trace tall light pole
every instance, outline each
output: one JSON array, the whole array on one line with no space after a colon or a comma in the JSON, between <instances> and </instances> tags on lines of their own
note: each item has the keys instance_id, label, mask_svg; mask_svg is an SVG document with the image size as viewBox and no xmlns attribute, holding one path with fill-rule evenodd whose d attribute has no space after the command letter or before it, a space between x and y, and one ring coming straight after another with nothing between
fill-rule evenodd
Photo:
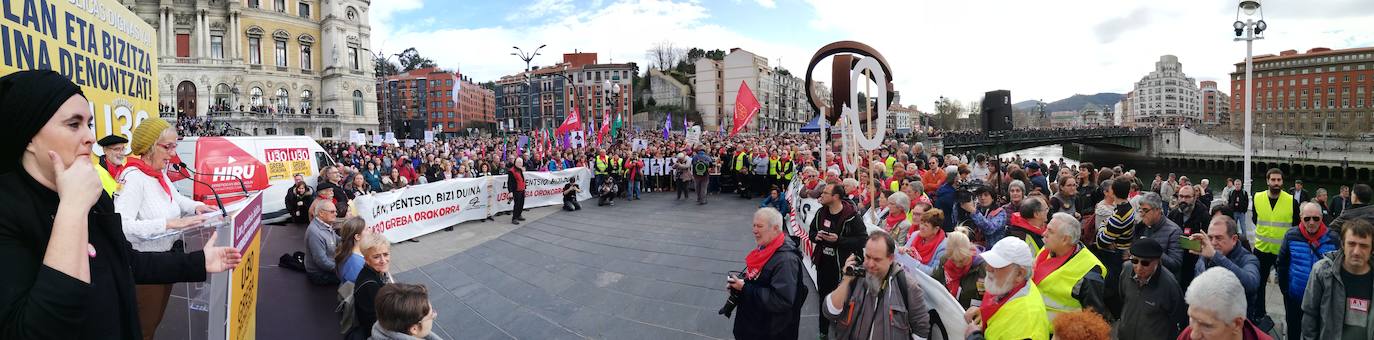
<instances>
[{"instance_id":1,"label":"tall light pole","mask_svg":"<svg viewBox=\"0 0 1374 340\"><path fill-rule=\"evenodd\" d=\"M621 88L618 82L613 82L608 78L603 83L603 89L606 93L606 96L603 96L603 102L610 105L606 106L614 111L619 108L620 101L619 99L619 95ZM615 117L608 117L614 125ZM617 131L618 134L621 131Z\"/></svg>"},{"instance_id":2,"label":"tall light pole","mask_svg":"<svg viewBox=\"0 0 1374 340\"><path fill-rule=\"evenodd\" d=\"M1263 39L1262 32L1267 29L1267 25L1264 21L1260 3L1255 0L1245 0L1240 2L1237 8L1236 21L1232 24L1236 36L1235 41L1245 41L1247 52L1246 56L1245 97L1245 116L1244 157L1243 174L1245 190L1250 190L1252 183L1252 165L1251 161L1252 153L1251 143L1253 126L1253 115L1252 111L1253 101L1253 41Z\"/></svg>"},{"instance_id":3,"label":"tall light pole","mask_svg":"<svg viewBox=\"0 0 1374 340\"><path fill-rule=\"evenodd\" d=\"M533 92L533 85L532 81L533 77L530 67L532 59L539 55L538 51L548 45L542 44L529 53L527 53L517 46L513 47L517 51L510 53L523 60L526 64L524 70L527 80L527 84L525 96L527 101L526 106L529 112L533 112L534 105L531 96ZM522 112L519 122L527 114Z\"/></svg>"}]
</instances>

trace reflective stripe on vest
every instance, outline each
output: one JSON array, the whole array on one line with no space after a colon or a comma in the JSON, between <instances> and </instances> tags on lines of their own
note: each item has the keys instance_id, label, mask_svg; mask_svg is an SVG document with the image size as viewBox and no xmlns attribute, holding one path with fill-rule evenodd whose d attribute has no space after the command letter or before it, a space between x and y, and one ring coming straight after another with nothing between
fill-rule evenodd
<instances>
[{"instance_id":1,"label":"reflective stripe on vest","mask_svg":"<svg viewBox=\"0 0 1374 340\"><path fill-rule=\"evenodd\" d=\"M1257 223L1256 234L1258 239L1254 247L1259 251L1272 254L1278 254L1281 247L1284 236L1292 225L1292 212L1294 201L1291 195L1281 190L1275 206L1270 206L1268 192L1262 192L1255 195L1254 202Z\"/></svg>"},{"instance_id":2,"label":"reflective stripe on vest","mask_svg":"<svg viewBox=\"0 0 1374 340\"><path fill-rule=\"evenodd\" d=\"M1024 238L1024 240L1031 250L1033 254L1037 254L1042 250L1041 245L1037 243L1032 235L1028 231L1027 234Z\"/></svg>"},{"instance_id":3,"label":"reflective stripe on vest","mask_svg":"<svg viewBox=\"0 0 1374 340\"><path fill-rule=\"evenodd\" d=\"M1021 339L1048 340L1052 330L1046 313L1046 309L1040 291L1034 283L1026 282L1029 290L1027 295L1015 298L1003 305L992 317L987 319L985 323L985 335L987 339Z\"/></svg>"},{"instance_id":4,"label":"reflective stripe on vest","mask_svg":"<svg viewBox=\"0 0 1374 340\"><path fill-rule=\"evenodd\" d=\"M1076 254L1060 267L1042 279L1038 284L1044 297L1046 308L1049 313L1049 318L1051 322L1058 313L1074 311L1082 308L1082 304L1072 296L1074 288L1078 283L1092 268L1097 267L1103 274L1107 273L1105 266L1093 255L1080 246Z\"/></svg>"},{"instance_id":5,"label":"reflective stripe on vest","mask_svg":"<svg viewBox=\"0 0 1374 340\"><path fill-rule=\"evenodd\" d=\"M749 159L747 153L742 152L736 155L735 162L735 171L740 172L744 171L747 166L746 164L746 160Z\"/></svg>"},{"instance_id":6,"label":"reflective stripe on vest","mask_svg":"<svg viewBox=\"0 0 1374 340\"><path fill-rule=\"evenodd\" d=\"M596 163L596 174L601 175L606 174L607 166L607 160L605 156L599 156L595 159Z\"/></svg>"}]
</instances>

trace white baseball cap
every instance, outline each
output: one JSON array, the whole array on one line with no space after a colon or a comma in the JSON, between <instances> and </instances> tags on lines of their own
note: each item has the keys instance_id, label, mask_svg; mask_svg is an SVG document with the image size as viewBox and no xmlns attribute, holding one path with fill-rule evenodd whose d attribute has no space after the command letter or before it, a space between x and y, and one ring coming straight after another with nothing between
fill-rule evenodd
<instances>
[{"instance_id":1,"label":"white baseball cap","mask_svg":"<svg viewBox=\"0 0 1374 340\"><path fill-rule=\"evenodd\" d=\"M1014 237L1006 237L999 241L989 250L980 254L988 265L997 268L1003 268L1010 264L1016 264L1028 269L1032 267L1034 258L1029 247L1024 240Z\"/></svg>"}]
</instances>

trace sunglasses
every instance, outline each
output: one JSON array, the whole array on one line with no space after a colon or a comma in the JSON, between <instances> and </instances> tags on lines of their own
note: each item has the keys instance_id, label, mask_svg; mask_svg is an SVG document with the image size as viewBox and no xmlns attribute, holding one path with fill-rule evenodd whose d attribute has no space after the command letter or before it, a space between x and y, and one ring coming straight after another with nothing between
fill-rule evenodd
<instances>
[{"instance_id":1,"label":"sunglasses","mask_svg":"<svg viewBox=\"0 0 1374 340\"><path fill-rule=\"evenodd\" d=\"M1133 264L1144 266L1149 266L1155 262L1155 260L1142 259L1136 258L1131 258L1130 261Z\"/></svg>"},{"instance_id":2,"label":"sunglasses","mask_svg":"<svg viewBox=\"0 0 1374 340\"><path fill-rule=\"evenodd\" d=\"M1302 220L1306 222L1317 222L1322 220L1322 217L1318 216L1306 216L1308 217L1303 217Z\"/></svg>"}]
</instances>

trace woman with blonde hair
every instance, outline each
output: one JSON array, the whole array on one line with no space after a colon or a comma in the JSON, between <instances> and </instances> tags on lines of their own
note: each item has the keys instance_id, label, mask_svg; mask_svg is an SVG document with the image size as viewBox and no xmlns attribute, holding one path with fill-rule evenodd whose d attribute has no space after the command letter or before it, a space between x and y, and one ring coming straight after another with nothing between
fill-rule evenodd
<instances>
[{"instance_id":1,"label":"woman with blonde hair","mask_svg":"<svg viewBox=\"0 0 1374 340\"><path fill-rule=\"evenodd\" d=\"M360 245L365 264L355 279L355 289L353 294L356 325L349 333L346 339L365 339L370 333L371 327L376 321L375 299L382 286L396 282L389 273L390 255L390 243L383 235L376 233L364 233Z\"/></svg>"},{"instance_id":2,"label":"woman with blonde hair","mask_svg":"<svg viewBox=\"0 0 1374 340\"><path fill-rule=\"evenodd\" d=\"M979 282L983 276L982 258L978 256L979 249L971 243L969 236L971 232L968 227L956 227L954 232L948 234L946 240L946 250L944 255L940 260L939 266L932 272L932 278L944 284L948 291L965 309L969 308L974 300L981 299L984 293Z\"/></svg>"}]
</instances>

